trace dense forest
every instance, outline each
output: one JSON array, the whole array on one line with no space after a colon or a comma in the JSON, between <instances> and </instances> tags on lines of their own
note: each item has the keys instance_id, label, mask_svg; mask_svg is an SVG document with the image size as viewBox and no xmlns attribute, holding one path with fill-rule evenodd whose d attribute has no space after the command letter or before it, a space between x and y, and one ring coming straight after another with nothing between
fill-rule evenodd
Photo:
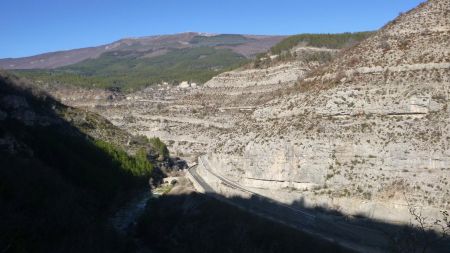
<instances>
[{"instance_id":1,"label":"dense forest","mask_svg":"<svg viewBox=\"0 0 450 253\"><path fill-rule=\"evenodd\" d=\"M18 75L30 79L38 83L43 83L53 85L67 84L84 87L90 87L109 88L113 87L122 89L127 91L164 82L175 84L185 81L202 83L222 72L236 67L248 61L244 56L235 53L228 49L218 49L211 47L206 47L201 46L192 48L174 50L162 55L150 58L144 57L145 52L127 51L110 52L102 54L99 58L86 60L76 64L52 70L18 70L14 72ZM204 39L198 39L199 44L203 43Z\"/></svg>"}]
</instances>

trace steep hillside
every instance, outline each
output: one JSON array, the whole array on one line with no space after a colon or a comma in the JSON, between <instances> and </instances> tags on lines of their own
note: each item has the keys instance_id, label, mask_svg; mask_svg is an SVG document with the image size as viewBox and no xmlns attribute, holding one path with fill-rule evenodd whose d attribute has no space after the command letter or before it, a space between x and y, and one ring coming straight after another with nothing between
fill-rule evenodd
<instances>
[{"instance_id":1,"label":"steep hillside","mask_svg":"<svg viewBox=\"0 0 450 253\"><path fill-rule=\"evenodd\" d=\"M283 93L275 94L278 98L260 106L246 119L237 123L233 133L223 138L209 158L218 170L246 186L258 188L260 192L274 198L289 202L300 199L308 206L320 206L377 219L406 222L411 218L409 207L419 208L424 216L432 218L440 217L440 211L449 209L450 192L448 171L450 166L449 132L450 43L450 2L446 0L431 0L391 22L373 36L338 57L328 65L308 74L307 78Z\"/></svg>"},{"instance_id":2,"label":"steep hillside","mask_svg":"<svg viewBox=\"0 0 450 253\"><path fill-rule=\"evenodd\" d=\"M238 69L220 74L214 77L204 85L210 87L232 87L265 86L269 85L273 90L276 85L281 84L284 86L295 83L306 74L320 66L329 62L338 55L340 51L348 49L356 44L372 35L374 32L361 32L357 33L327 34L302 34L290 36L284 39L275 45L267 52L258 54L253 61Z\"/></svg>"},{"instance_id":3,"label":"steep hillside","mask_svg":"<svg viewBox=\"0 0 450 253\"><path fill-rule=\"evenodd\" d=\"M144 145L136 151L134 156L130 155L121 148L103 140L122 142L114 137L115 133L123 137L127 135L97 115L64 106L34 86L4 72L0 74L0 206L0 249L4 252L129 252L125 241L117 236L106 221L113 207L119 205L133 193L148 187L148 179L154 175L154 165L150 162Z\"/></svg>"},{"instance_id":4,"label":"steep hillside","mask_svg":"<svg viewBox=\"0 0 450 253\"><path fill-rule=\"evenodd\" d=\"M359 32L355 33L351 33L329 34L301 34L290 36L284 39L272 47L270 48L270 52L275 55L277 54L281 54L282 52L291 50L300 44L304 46L315 47L319 48L340 49L348 48L355 45L360 42L371 36L375 32Z\"/></svg>"}]
</instances>

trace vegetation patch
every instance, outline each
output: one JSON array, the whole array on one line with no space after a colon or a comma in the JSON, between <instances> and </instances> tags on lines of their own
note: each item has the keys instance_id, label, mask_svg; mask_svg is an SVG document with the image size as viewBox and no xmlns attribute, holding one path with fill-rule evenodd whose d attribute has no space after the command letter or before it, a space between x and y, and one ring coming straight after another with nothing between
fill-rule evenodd
<instances>
[{"instance_id":1,"label":"vegetation patch","mask_svg":"<svg viewBox=\"0 0 450 253\"><path fill-rule=\"evenodd\" d=\"M352 46L374 34L374 32L357 32L355 33L326 34L304 34L294 35L287 38L283 40L271 48L270 51L273 54L280 54L281 52L290 50L301 43L303 43L307 46L314 47L334 49L341 49Z\"/></svg>"},{"instance_id":2,"label":"vegetation patch","mask_svg":"<svg viewBox=\"0 0 450 253\"><path fill-rule=\"evenodd\" d=\"M91 59L72 65L52 70L18 70L14 72L18 75L30 79L39 83L43 83L53 85L60 85L65 84L86 87L109 88L119 88L125 90L134 90L139 88L164 82L175 84L185 81L203 83L222 72L240 65L247 61L245 57L228 49L218 49L211 47L198 46L194 48L173 50L163 55L150 58L144 58L145 52L126 51L108 52L95 59Z\"/></svg>"}]
</instances>

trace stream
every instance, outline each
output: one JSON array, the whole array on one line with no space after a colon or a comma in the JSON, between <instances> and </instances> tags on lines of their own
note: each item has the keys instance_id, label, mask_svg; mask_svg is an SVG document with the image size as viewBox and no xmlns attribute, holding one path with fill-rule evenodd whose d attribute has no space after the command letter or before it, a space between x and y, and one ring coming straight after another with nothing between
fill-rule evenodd
<instances>
[{"instance_id":1,"label":"stream","mask_svg":"<svg viewBox=\"0 0 450 253\"><path fill-rule=\"evenodd\" d=\"M164 192L167 188L161 186L156 188L151 191L147 189L138 194L127 203L117 210L114 214L110 219L111 223L115 229L117 231L121 234L127 234L132 227L145 210L147 202L151 198L157 198L164 194Z\"/></svg>"}]
</instances>

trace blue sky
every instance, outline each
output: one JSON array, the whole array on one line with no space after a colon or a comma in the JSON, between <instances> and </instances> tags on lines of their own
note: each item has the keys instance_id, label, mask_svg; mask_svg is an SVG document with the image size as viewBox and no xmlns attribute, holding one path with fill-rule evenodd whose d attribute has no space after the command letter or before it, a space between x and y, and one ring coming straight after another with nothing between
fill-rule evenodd
<instances>
[{"instance_id":1,"label":"blue sky","mask_svg":"<svg viewBox=\"0 0 450 253\"><path fill-rule=\"evenodd\" d=\"M418 5L422 0L269 0L108 0L2 0L0 20L1 33L0 40L0 58L27 56L47 52L105 44L126 37L176 33L190 31L221 33L268 34L329 33L374 30L379 28L402 12L406 11Z\"/></svg>"}]
</instances>

